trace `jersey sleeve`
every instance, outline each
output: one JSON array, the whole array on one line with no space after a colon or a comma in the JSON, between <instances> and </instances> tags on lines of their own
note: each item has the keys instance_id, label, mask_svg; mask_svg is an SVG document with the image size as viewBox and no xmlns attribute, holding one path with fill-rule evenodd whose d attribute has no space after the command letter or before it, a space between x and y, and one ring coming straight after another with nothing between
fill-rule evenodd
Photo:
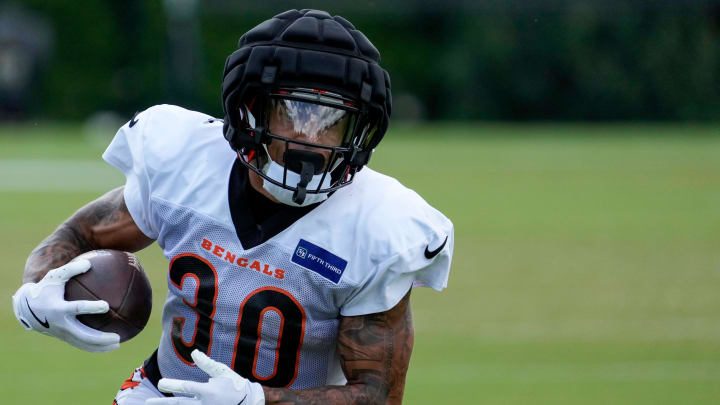
<instances>
[{"instance_id":1,"label":"jersey sleeve","mask_svg":"<svg viewBox=\"0 0 720 405\"><path fill-rule=\"evenodd\" d=\"M437 291L444 289L447 285L454 245L454 232L452 223L440 213L428 206L428 210L433 211L425 221L414 220L414 225L407 226L405 234L417 235L419 231L424 230L418 238L402 240L406 243L394 243L405 247L378 263L361 286L343 305L340 312L344 316L354 316L387 311L392 308L414 287L430 287Z\"/></svg>"},{"instance_id":2,"label":"jersey sleeve","mask_svg":"<svg viewBox=\"0 0 720 405\"><path fill-rule=\"evenodd\" d=\"M120 128L112 141L102 156L105 161L122 171L126 177L124 192L125 202L134 221L140 230L147 236L156 240L158 236L158 227L153 223L150 204L151 186L145 158L144 132L150 113L149 109L135 116L130 122Z\"/></svg>"}]
</instances>

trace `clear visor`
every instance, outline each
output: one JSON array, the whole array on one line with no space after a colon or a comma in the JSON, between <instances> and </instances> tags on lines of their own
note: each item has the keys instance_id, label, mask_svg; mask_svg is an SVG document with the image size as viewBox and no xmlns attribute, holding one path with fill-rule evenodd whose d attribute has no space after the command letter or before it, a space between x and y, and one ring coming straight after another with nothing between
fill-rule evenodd
<instances>
[{"instance_id":1,"label":"clear visor","mask_svg":"<svg viewBox=\"0 0 720 405\"><path fill-rule=\"evenodd\" d=\"M343 109L297 100L281 98L271 98L269 120L268 126L271 133L285 138L299 140L315 144L330 146L341 146L345 140L348 128L353 114Z\"/></svg>"}]
</instances>

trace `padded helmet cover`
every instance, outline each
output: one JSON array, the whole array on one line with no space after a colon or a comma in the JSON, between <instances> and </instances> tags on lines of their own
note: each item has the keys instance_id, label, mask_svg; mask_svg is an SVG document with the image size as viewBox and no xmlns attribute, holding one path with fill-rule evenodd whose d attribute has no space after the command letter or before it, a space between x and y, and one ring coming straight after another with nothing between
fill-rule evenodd
<instances>
[{"instance_id":1,"label":"padded helmet cover","mask_svg":"<svg viewBox=\"0 0 720 405\"><path fill-rule=\"evenodd\" d=\"M243 35L239 40L238 49L226 59L222 89L223 108L225 113L225 135L233 148L237 150L257 144L250 131L241 122L239 110L240 106L248 106L255 97L268 94L272 89L282 87L297 87L329 91L357 101L366 124L375 131L369 143L362 148L367 160L371 151L380 141L387 129L391 112L391 97L389 74L379 66L380 54L370 41L348 21L339 16L332 16L324 11L304 9L286 11L260 24Z\"/></svg>"}]
</instances>

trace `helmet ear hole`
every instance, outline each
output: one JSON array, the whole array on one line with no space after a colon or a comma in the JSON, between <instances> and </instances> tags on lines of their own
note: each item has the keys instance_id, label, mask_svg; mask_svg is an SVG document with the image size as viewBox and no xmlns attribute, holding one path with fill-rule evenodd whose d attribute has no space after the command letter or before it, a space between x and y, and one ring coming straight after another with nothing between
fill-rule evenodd
<instances>
[{"instance_id":1,"label":"helmet ear hole","mask_svg":"<svg viewBox=\"0 0 720 405\"><path fill-rule=\"evenodd\" d=\"M243 105L237 109L240 117L240 121L243 126L247 128L256 128L256 122L255 116L250 109Z\"/></svg>"}]
</instances>

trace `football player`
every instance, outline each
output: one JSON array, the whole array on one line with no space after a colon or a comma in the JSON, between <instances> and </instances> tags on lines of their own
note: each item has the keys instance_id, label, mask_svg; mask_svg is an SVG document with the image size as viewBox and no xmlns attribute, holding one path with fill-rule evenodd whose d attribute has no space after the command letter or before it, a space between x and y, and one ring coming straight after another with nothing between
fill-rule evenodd
<instances>
[{"instance_id":1,"label":"football player","mask_svg":"<svg viewBox=\"0 0 720 405\"><path fill-rule=\"evenodd\" d=\"M390 76L378 65L380 54L367 38L347 20L318 10L290 10L258 25L240 38L239 49L227 57L222 86L224 121L171 105L154 106L140 113L120 129L102 158L125 173L127 183L80 209L32 252L25 267L24 284L13 297L16 316L26 328L52 335L87 351L107 351L119 347L118 335L94 330L77 321L75 314L107 312L106 301L63 301L64 282L89 268L88 261L67 262L83 252L103 248L137 251L156 241L170 262L167 278L169 291L162 315L163 333L156 351L125 381L115 399L115 404L193 404L198 405L302 403L343 404L400 403L414 339L409 300L411 287L427 286L440 291L446 286L453 248L453 224L400 182L365 167L386 131L391 111Z\"/></svg>"}]
</instances>

